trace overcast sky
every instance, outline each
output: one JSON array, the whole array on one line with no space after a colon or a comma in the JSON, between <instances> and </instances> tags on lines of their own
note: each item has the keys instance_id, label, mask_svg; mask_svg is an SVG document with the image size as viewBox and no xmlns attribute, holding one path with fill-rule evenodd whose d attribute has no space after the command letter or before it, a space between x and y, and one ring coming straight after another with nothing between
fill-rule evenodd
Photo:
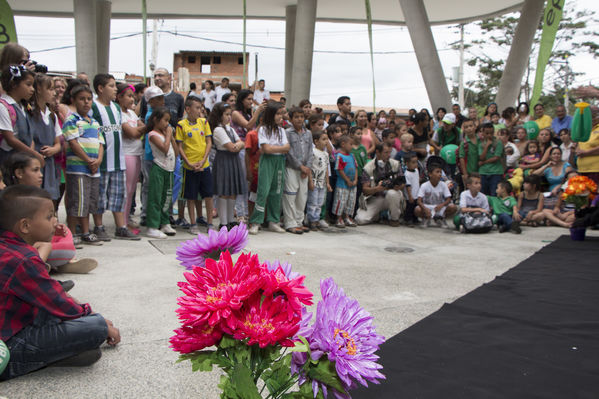
<instances>
[{"instance_id":1,"label":"overcast sky","mask_svg":"<svg viewBox=\"0 0 599 399\"><path fill-rule=\"evenodd\" d=\"M373 30L374 51L397 51L403 53L386 55L375 55L375 73L377 93L377 106L391 106L399 108L431 108L406 27L374 25ZM339 95L344 94L351 96L353 105L372 106L372 90L370 58L368 54L346 54L314 53L310 100L315 104L333 104ZM75 70L75 48L50 51L38 51L63 46L74 45L74 19L50 18L15 17L20 44L30 49L32 58L54 70ZM317 23L314 49L324 51L369 51L366 24ZM187 34L207 39L223 40L238 43L242 43L242 20L165 20L159 22L159 29ZM166 33L159 33L157 64L172 70L173 54L181 50L242 51L241 45L220 43L201 39L176 36ZM258 53L258 77L266 80L268 89L282 91L284 87L284 50L256 48L247 46L251 56L249 71L251 81L255 72L254 54ZM143 75L142 36L135 36L111 41L110 52L110 71L115 72L125 72ZM247 20L247 43L284 48L285 34L285 21L265 21ZM459 52L450 49L450 44L459 40L459 32L456 26L433 26L433 32L447 81L451 85L452 68L459 65ZM580 55L571 60L572 69L586 74L576 80L579 84L599 81L598 61L587 55ZM111 38L141 32L142 20L113 20L111 26ZM577 0L575 8L599 11L597 0ZM475 26L470 24L466 26L466 42L481 37ZM476 79L475 69L465 67L465 81ZM508 49L489 49L493 54L507 56ZM148 59L151 53L151 35L148 35ZM148 30L152 30L152 21L148 21ZM592 26L592 30L598 30L599 26Z\"/></svg>"}]
</instances>

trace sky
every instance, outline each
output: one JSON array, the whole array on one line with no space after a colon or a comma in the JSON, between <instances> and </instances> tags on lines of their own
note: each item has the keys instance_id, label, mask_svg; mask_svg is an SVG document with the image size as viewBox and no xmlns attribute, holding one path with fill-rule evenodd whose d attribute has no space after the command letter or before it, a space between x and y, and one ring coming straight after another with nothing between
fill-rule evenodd
<instances>
[{"instance_id":1,"label":"sky","mask_svg":"<svg viewBox=\"0 0 599 399\"><path fill-rule=\"evenodd\" d=\"M350 95L353 106L372 106L372 71L370 61L367 28L366 24L316 23L314 51L340 51L365 52L361 54L343 54L318 52L314 53L310 99L313 104L334 104L339 95ZM376 105L402 109L431 107L406 27L383 25L373 25L373 46L375 52L399 52L394 54L374 54L374 73L376 84ZM197 37L193 38L164 33L158 35L157 65L172 70L174 53L183 50L242 51L242 20L159 20L159 30L181 33ZM32 59L49 66L51 70L74 71L76 67L74 48L46 51L58 47L74 45L74 21L70 18L17 17L15 19L19 43L30 50ZM112 40L110 47L110 71L143 74L142 20L111 20L111 38L133 34L129 37ZM267 88L273 91L282 91L284 87L284 51L280 49L267 49L248 46L247 50L250 54L249 76L252 81L255 75L255 54L258 54L258 79L265 79ZM459 52L451 49L451 44L459 41L459 29L455 25L432 27L434 37L449 88L452 84L452 68L459 66ZM247 20L247 43L283 48L285 40L285 21L269 21ZM598 61L587 55L578 55L570 60L572 69L585 75L577 78L574 86L591 83L599 83ZM597 0L568 1L576 4L576 9L599 11ZM465 26L465 43L480 38L481 34L473 23ZM476 80L476 69L465 66L465 81ZM506 57L509 49L485 48L492 55ZM148 34L148 57L150 57L152 40ZM545 83L549 86L553 77L549 72ZM222 40L240 44L221 43L210 40ZM151 19L147 30L153 29ZM597 31L599 24L590 28Z\"/></svg>"}]
</instances>

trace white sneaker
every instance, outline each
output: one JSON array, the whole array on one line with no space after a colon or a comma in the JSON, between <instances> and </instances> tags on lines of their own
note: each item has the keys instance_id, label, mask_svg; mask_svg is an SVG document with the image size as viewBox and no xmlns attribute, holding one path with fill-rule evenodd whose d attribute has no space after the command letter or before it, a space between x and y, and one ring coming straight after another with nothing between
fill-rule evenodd
<instances>
[{"instance_id":1,"label":"white sneaker","mask_svg":"<svg viewBox=\"0 0 599 399\"><path fill-rule=\"evenodd\" d=\"M168 236L161 231L157 229L153 228L148 228L147 233L146 231L146 236L151 238L160 239L166 239L167 237Z\"/></svg>"},{"instance_id":2,"label":"white sneaker","mask_svg":"<svg viewBox=\"0 0 599 399\"><path fill-rule=\"evenodd\" d=\"M172 236L176 235L176 230L174 230L170 224L166 224L162 226L160 230L162 232L168 236Z\"/></svg>"},{"instance_id":3,"label":"white sneaker","mask_svg":"<svg viewBox=\"0 0 599 399\"><path fill-rule=\"evenodd\" d=\"M248 230L248 233L252 235L254 235L258 234L259 230L259 225L257 224L251 224Z\"/></svg>"},{"instance_id":4,"label":"white sneaker","mask_svg":"<svg viewBox=\"0 0 599 399\"><path fill-rule=\"evenodd\" d=\"M269 230L273 232L280 233L285 233L285 231L278 223L270 222L269 221L268 228Z\"/></svg>"},{"instance_id":5,"label":"white sneaker","mask_svg":"<svg viewBox=\"0 0 599 399\"><path fill-rule=\"evenodd\" d=\"M324 228L323 229L329 228L329 224L323 219L321 219L318 223L320 228Z\"/></svg>"}]
</instances>

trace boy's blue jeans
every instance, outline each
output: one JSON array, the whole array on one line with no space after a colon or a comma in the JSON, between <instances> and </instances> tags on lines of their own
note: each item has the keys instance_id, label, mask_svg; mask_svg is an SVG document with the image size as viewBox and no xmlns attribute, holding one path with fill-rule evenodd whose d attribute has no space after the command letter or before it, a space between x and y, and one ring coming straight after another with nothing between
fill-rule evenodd
<instances>
[{"instance_id":1,"label":"boy's blue jeans","mask_svg":"<svg viewBox=\"0 0 599 399\"><path fill-rule=\"evenodd\" d=\"M504 226L508 229L510 229L513 221L512 216L506 213L502 213L497 215L497 226L499 227Z\"/></svg>"},{"instance_id":2,"label":"boy's blue jeans","mask_svg":"<svg viewBox=\"0 0 599 399\"><path fill-rule=\"evenodd\" d=\"M315 186L314 190L308 192L307 209L307 218L310 223L319 221L321 216L321 209L325 199L327 191L327 187L317 188Z\"/></svg>"},{"instance_id":3,"label":"boy's blue jeans","mask_svg":"<svg viewBox=\"0 0 599 399\"><path fill-rule=\"evenodd\" d=\"M82 352L98 348L107 339L108 327L103 317L98 313L71 320L63 321L42 310L31 325L24 328L6 342L10 352L10 360L7 367L0 377L0 380L5 380L20 376L45 367L50 364L76 355Z\"/></svg>"}]
</instances>

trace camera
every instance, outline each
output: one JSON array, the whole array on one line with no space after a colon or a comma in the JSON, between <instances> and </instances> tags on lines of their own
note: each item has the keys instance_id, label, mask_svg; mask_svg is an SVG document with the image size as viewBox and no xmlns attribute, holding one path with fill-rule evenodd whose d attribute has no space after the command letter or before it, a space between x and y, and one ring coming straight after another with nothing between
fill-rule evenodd
<instances>
[{"instance_id":1,"label":"camera","mask_svg":"<svg viewBox=\"0 0 599 399\"><path fill-rule=\"evenodd\" d=\"M48 68L47 66L42 64L38 64L38 62L33 60L30 60L30 62L34 65L35 69L34 69L36 73L44 73L44 74L48 72Z\"/></svg>"},{"instance_id":2,"label":"camera","mask_svg":"<svg viewBox=\"0 0 599 399\"><path fill-rule=\"evenodd\" d=\"M387 189L391 189L396 186L401 186L399 185L405 184L405 178L402 174L398 173L389 173L384 176L380 181L382 186Z\"/></svg>"}]
</instances>

